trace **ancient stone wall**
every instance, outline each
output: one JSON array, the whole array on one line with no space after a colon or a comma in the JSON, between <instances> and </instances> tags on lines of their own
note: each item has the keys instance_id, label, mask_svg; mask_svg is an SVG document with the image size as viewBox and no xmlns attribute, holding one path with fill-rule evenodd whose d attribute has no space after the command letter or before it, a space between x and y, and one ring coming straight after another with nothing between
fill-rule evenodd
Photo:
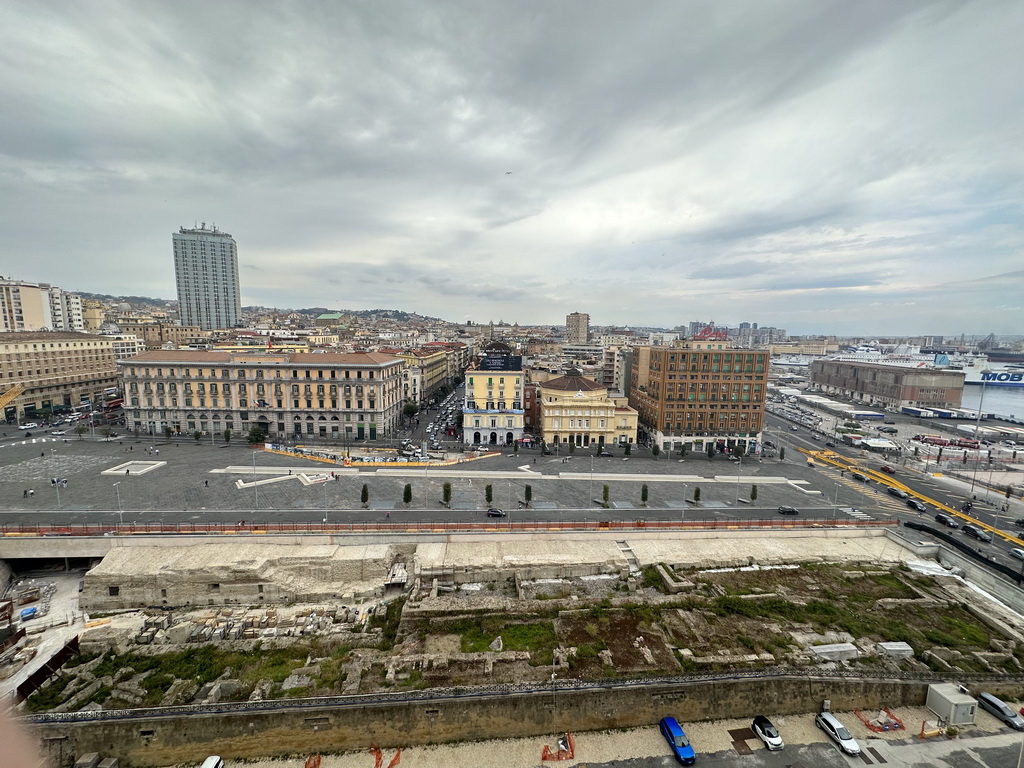
<instances>
[{"instance_id":1,"label":"ancient stone wall","mask_svg":"<svg viewBox=\"0 0 1024 768\"><path fill-rule=\"evenodd\" d=\"M278 710L130 719L94 723L38 725L37 734L53 759L94 751L121 759L126 766L158 766L190 761L198 762L213 752L229 759L363 749L374 743L385 748L443 742L531 736L566 730L580 731L653 725L668 713L684 722L723 718L744 718L763 713L784 715L818 710L826 698L834 711L920 705L925 701L926 683L914 682L787 678L771 678L572 690L399 701L358 699L349 706L299 707Z\"/></svg>"}]
</instances>

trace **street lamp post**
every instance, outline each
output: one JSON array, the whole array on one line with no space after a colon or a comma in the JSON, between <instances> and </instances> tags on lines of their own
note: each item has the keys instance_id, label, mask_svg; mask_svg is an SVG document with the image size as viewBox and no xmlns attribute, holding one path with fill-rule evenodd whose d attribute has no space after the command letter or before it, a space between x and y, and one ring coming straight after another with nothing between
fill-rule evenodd
<instances>
[{"instance_id":1,"label":"street lamp post","mask_svg":"<svg viewBox=\"0 0 1024 768\"><path fill-rule=\"evenodd\" d=\"M252 458L252 467L253 471L252 475L253 479L254 497L255 500L253 510L254 514L258 509L258 487L256 479L256 463L255 465L256 453L253 449Z\"/></svg>"},{"instance_id":2,"label":"street lamp post","mask_svg":"<svg viewBox=\"0 0 1024 768\"><path fill-rule=\"evenodd\" d=\"M681 526L685 521L685 515L687 500L688 484L684 483L683 485L684 489L683 499L683 503L681 511Z\"/></svg>"},{"instance_id":3,"label":"street lamp post","mask_svg":"<svg viewBox=\"0 0 1024 768\"><path fill-rule=\"evenodd\" d=\"M739 497L740 489L741 471L742 463L742 457L738 457L738 462L736 488L736 495L735 506L738 506Z\"/></svg>"},{"instance_id":4,"label":"street lamp post","mask_svg":"<svg viewBox=\"0 0 1024 768\"><path fill-rule=\"evenodd\" d=\"M119 525L123 525L123 509L120 496L119 489L120 481L113 483L116 494L118 507L119 517Z\"/></svg>"},{"instance_id":5,"label":"street lamp post","mask_svg":"<svg viewBox=\"0 0 1024 768\"><path fill-rule=\"evenodd\" d=\"M982 388L977 411L974 440L980 440L980 423L982 415L982 410L987 382L983 377L982 384ZM976 459L974 472L972 475L972 479L970 492L973 494L975 487L977 477L978 463Z\"/></svg>"},{"instance_id":6,"label":"street lamp post","mask_svg":"<svg viewBox=\"0 0 1024 768\"><path fill-rule=\"evenodd\" d=\"M588 508L593 506L594 501L593 496L593 483L594 461L594 457L595 456L591 455L590 482L589 495Z\"/></svg>"}]
</instances>

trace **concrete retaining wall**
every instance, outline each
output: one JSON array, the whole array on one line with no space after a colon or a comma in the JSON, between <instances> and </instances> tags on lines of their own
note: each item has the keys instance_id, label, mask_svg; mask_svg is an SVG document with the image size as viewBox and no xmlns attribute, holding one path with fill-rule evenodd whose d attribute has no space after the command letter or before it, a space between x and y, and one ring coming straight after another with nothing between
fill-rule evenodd
<instances>
[{"instance_id":1,"label":"concrete retaining wall","mask_svg":"<svg viewBox=\"0 0 1024 768\"><path fill-rule=\"evenodd\" d=\"M374 743L383 747L541 735L564 730L580 731L652 725L668 713L684 722L723 718L745 718L764 713L784 715L819 710L824 699L829 699L834 711L920 705L925 702L926 684L921 682L772 678L637 686L442 699L370 703L360 700L357 705L159 718L140 718L97 723L37 725L37 732L55 765L62 758L66 766L71 756L93 751L120 759L125 766L157 766L189 761L198 762L210 754L241 758L363 749Z\"/></svg>"}]
</instances>

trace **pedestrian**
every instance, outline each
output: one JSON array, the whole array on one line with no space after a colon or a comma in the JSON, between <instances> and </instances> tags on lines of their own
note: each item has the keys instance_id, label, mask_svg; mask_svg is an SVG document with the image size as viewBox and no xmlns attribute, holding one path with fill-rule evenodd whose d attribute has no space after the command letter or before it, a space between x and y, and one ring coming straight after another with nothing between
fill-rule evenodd
<instances>
[{"instance_id":1,"label":"pedestrian","mask_svg":"<svg viewBox=\"0 0 1024 768\"><path fill-rule=\"evenodd\" d=\"M131 451L133 451L133 446L130 446L128 450Z\"/></svg>"},{"instance_id":2,"label":"pedestrian","mask_svg":"<svg viewBox=\"0 0 1024 768\"><path fill-rule=\"evenodd\" d=\"M205 480L205 487L208 487L209 485L208 480Z\"/></svg>"},{"instance_id":3,"label":"pedestrian","mask_svg":"<svg viewBox=\"0 0 1024 768\"><path fill-rule=\"evenodd\" d=\"M535 465L537 461L537 459L535 458L533 458L533 464Z\"/></svg>"},{"instance_id":4,"label":"pedestrian","mask_svg":"<svg viewBox=\"0 0 1024 768\"><path fill-rule=\"evenodd\" d=\"M45 457L45 452L41 452L40 456L43 457Z\"/></svg>"},{"instance_id":5,"label":"pedestrian","mask_svg":"<svg viewBox=\"0 0 1024 768\"><path fill-rule=\"evenodd\" d=\"M128 475L130 474L130 469L126 469L125 474Z\"/></svg>"},{"instance_id":6,"label":"pedestrian","mask_svg":"<svg viewBox=\"0 0 1024 768\"><path fill-rule=\"evenodd\" d=\"M29 497L33 497L34 495L34 489L29 489Z\"/></svg>"},{"instance_id":7,"label":"pedestrian","mask_svg":"<svg viewBox=\"0 0 1024 768\"><path fill-rule=\"evenodd\" d=\"M159 456L159 449L155 449L155 455Z\"/></svg>"},{"instance_id":8,"label":"pedestrian","mask_svg":"<svg viewBox=\"0 0 1024 768\"><path fill-rule=\"evenodd\" d=\"M390 510L388 510L386 514L387 519L390 519Z\"/></svg>"},{"instance_id":9,"label":"pedestrian","mask_svg":"<svg viewBox=\"0 0 1024 768\"><path fill-rule=\"evenodd\" d=\"M28 496L28 491L29 490L25 489L23 491L23 498L27 498Z\"/></svg>"}]
</instances>

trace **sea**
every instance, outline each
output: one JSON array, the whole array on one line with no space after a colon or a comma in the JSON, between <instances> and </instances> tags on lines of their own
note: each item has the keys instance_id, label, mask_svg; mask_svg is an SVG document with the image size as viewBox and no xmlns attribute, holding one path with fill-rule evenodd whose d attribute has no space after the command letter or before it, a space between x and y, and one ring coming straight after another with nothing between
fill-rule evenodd
<instances>
[{"instance_id":1,"label":"sea","mask_svg":"<svg viewBox=\"0 0 1024 768\"><path fill-rule=\"evenodd\" d=\"M962 401L962 408L978 409L1004 417L1019 419L1024 419L1024 387L1018 388L1002 388L969 384L964 386ZM983 403L982 392L984 388Z\"/></svg>"}]
</instances>

